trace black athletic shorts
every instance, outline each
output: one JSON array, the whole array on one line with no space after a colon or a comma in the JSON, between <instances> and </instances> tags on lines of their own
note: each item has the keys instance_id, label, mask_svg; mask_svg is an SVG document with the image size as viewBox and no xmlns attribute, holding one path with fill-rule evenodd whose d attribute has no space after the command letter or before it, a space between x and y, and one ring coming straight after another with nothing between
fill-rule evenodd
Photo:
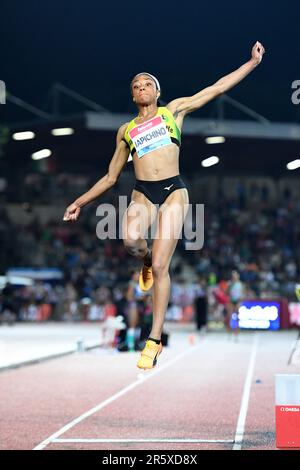
<instances>
[{"instance_id":1,"label":"black athletic shorts","mask_svg":"<svg viewBox=\"0 0 300 470\"><path fill-rule=\"evenodd\" d=\"M134 189L142 193L154 204L162 205L170 194L177 189L187 188L180 175L179 175L173 177L161 180L155 181L150 181L136 180L135 184Z\"/></svg>"}]
</instances>

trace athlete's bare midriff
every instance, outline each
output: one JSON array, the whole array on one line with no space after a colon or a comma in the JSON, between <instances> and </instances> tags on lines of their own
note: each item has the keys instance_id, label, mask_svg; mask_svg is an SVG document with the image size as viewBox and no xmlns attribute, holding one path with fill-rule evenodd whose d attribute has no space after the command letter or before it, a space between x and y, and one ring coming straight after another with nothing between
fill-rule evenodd
<instances>
[{"instance_id":1,"label":"athlete's bare midriff","mask_svg":"<svg viewBox=\"0 0 300 470\"><path fill-rule=\"evenodd\" d=\"M134 153L133 158L134 169L136 178L140 180L151 181L157 181L175 176L179 174L179 149L177 145L172 143L172 144L166 146L148 153L139 159L136 153Z\"/></svg>"}]
</instances>

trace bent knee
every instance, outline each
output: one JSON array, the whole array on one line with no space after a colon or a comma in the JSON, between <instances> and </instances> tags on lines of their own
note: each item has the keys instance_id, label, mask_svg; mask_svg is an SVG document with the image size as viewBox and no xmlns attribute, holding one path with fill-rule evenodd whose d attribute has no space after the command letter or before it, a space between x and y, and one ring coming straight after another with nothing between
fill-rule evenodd
<instances>
[{"instance_id":1,"label":"bent knee","mask_svg":"<svg viewBox=\"0 0 300 470\"><path fill-rule=\"evenodd\" d=\"M137 238L132 237L124 239L123 241L125 248L130 249L134 249L138 246L140 238L136 237Z\"/></svg>"},{"instance_id":2,"label":"bent knee","mask_svg":"<svg viewBox=\"0 0 300 470\"><path fill-rule=\"evenodd\" d=\"M145 249L143 241L143 239L139 237L140 238L134 238L130 237L123 240L124 246L127 251L132 255L141 258L146 255L145 254Z\"/></svg>"}]
</instances>

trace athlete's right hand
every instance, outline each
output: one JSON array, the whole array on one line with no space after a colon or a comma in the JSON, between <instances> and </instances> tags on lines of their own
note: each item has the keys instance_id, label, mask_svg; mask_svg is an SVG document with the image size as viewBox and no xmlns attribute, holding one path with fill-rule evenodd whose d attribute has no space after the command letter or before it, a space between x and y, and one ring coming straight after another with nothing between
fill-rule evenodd
<instances>
[{"instance_id":1,"label":"athlete's right hand","mask_svg":"<svg viewBox=\"0 0 300 470\"><path fill-rule=\"evenodd\" d=\"M63 217L63 220L66 221L75 221L78 219L81 209L75 202L68 206Z\"/></svg>"}]
</instances>

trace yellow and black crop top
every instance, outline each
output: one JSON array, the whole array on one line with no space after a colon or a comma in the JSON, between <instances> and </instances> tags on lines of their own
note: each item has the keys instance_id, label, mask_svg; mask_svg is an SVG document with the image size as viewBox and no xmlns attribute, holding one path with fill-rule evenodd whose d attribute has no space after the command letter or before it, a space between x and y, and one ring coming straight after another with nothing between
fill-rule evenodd
<instances>
[{"instance_id":1,"label":"yellow and black crop top","mask_svg":"<svg viewBox=\"0 0 300 470\"><path fill-rule=\"evenodd\" d=\"M155 116L151 119L140 124L136 124L134 119L130 121L126 129L123 139L130 150L131 156L136 152L138 157L140 158L146 154L158 148L174 143L180 147L181 143L181 134L180 130L177 126L173 114L165 107L159 107Z\"/></svg>"}]
</instances>

